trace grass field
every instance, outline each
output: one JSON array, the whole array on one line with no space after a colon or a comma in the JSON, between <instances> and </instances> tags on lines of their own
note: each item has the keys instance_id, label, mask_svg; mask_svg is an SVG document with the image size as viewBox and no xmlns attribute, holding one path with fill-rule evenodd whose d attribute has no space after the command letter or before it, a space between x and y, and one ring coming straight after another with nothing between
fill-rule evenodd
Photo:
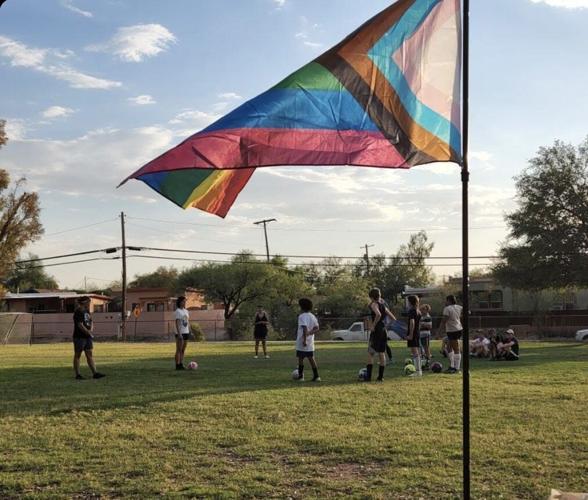
<instances>
[{"instance_id":1,"label":"grass field","mask_svg":"<svg viewBox=\"0 0 588 500\"><path fill-rule=\"evenodd\" d=\"M195 372L173 372L172 344L96 344L95 355L99 368L109 376L102 380L74 381L71 373L71 345L1 346L0 356L0 498L151 498L155 497L252 498L459 498L461 487L461 376L428 374L418 381L401 376L401 366L408 351L397 343L394 364L387 369L385 384L360 384L355 379L365 357L365 346L351 343L320 343L317 350L323 383L294 383L289 376L296 364L291 343L271 344L271 360L252 359L251 343L191 344L188 359L196 359L201 367ZM474 361L472 368L472 498L546 498L551 487L574 491L588 489L588 345L544 343L522 344L523 359L518 363Z\"/></svg>"}]
</instances>

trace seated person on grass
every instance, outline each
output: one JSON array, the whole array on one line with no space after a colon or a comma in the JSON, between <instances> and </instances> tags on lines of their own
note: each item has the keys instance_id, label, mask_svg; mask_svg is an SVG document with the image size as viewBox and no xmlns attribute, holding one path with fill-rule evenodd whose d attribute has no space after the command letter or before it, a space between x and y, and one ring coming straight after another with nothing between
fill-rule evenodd
<instances>
[{"instance_id":1,"label":"seated person on grass","mask_svg":"<svg viewBox=\"0 0 588 500\"><path fill-rule=\"evenodd\" d=\"M514 361L519 359L519 343L515 336L513 329L507 329L504 335L502 342L498 343L497 347L497 351L498 359L503 359L509 361Z\"/></svg>"},{"instance_id":2,"label":"seated person on grass","mask_svg":"<svg viewBox=\"0 0 588 500\"><path fill-rule=\"evenodd\" d=\"M489 357L490 353L490 340L482 333L478 333L473 340L469 341L469 352L471 357L485 358Z\"/></svg>"}]
</instances>

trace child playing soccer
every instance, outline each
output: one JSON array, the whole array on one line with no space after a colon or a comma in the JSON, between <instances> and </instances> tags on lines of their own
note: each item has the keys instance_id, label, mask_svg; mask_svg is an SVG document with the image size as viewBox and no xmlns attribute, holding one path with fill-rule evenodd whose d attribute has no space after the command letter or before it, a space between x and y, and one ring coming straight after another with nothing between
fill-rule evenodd
<instances>
[{"instance_id":1,"label":"child playing soccer","mask_svg":"<svg viewBox=\"0 0 588 500\"><path fill-rule=\"evenodd\" d=\"M421 314L419 310L419 300L418 296L410 295L408 301L410 308L408 312L408 326L407 345L411 350L412 358L416 371L409 376L413 377L418 377L422 376L421 358L420 349L420 327Z\"/></svg>"},{"instance_id":2,"label":"child playing soccer","mask_svg":"<svg viewBox=\"0 0 588 500\"><path fill-rule=\"evenodd\" d=\"M432 356L430 348L430 343L432 328L432 318L430 314L431 308L429 304L423 304L420 309L421 311L420 330L421 357L425 356L425 363L422 369L428 369L431 362Z\"/></svg>"},{"instance_id":3,"label":"child playing soccer","mask_svg":"<svg viewBox=\"0 0 588 500\"><path fill-rule=\"evenodd\" d=\"M377 381L382 383L385 366L385 355L387 344L387 333L385 327L384 318L387 316L394 320L396 319L387 307L381 297L381 293L378 288L374 288L369 292L369 296L372 300L369 307L372 321L372 330L370 334L368 350L368 362L366 366L366 377L362 380L367 381L371 381L373 365L373 358L376 353L379 360L379 371Z\"/></svg>"},{"instance_id":4,"label":"child playing soccer","mask_svg":"<svg viewBox=\"0 0 588 500\"><path fill-rule=\"evenodd\" d=\"M313 382L317 382L321 381L318 371L317 363L314 358L314 335L319 329L318 319L311 313L313 306L311 299L303 298L299 300L301 312L298 318L298 325L296 345L296 353L298 360L298 381L304 381L304 359L307 358L313 371Z\"/></svg>"}]
</instances>

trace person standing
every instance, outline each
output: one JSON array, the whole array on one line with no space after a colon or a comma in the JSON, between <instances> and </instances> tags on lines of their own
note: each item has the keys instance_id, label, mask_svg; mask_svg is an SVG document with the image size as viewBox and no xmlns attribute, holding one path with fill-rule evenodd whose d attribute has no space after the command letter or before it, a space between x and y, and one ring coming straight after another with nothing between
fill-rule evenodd
<instances>
[{"instance_id":1,"label":"person standing","mask_svg":"<svg viewBox=\"0 0 588 500\"><path fill-rule=\"evenodd\" d=\"M73 336L74 352L73 366L76 380L83 380L84 378L80 373L80 360L82 352L84 352L88 365L92 372L94 379L103 378L105 375L97 371L93 357L93 321L89 310L90 306L90 297L84 296L79 299L73 316L74 328Z\"/></svg>"},{"instance_id":2,"label":"person standing","mask_svg":"<svg viewBox=\"0 0 588 500\"><path fill-rule=\"evenodd\" d=\"M420 350L421 350L420 327L421 313L419 309L419 298L415 295L411 295L407 298L410 307L408 311L408 326L407 345L411 350L413 364L416 370L410 377L422 377L421 355Z\"/></svg>"},{"instance_id":3,"label":"person standing","mask_svg":"<svg viewBox=\"0 0 588 500\"><path fill-rule=\"evenodd\" d=\"M463 327L461 321L461 317L463 308L456 303L456 299L454 295L448 295L446 298L446 305L443 311L443 317L439 327L439 331L445 330L447 336L449 341L449 350L448 355L450 366L446 371L447 373L454 374L459 372L461 367L461 357L460 342L463 332Z\"/></svg>"},{"instance_id":4,"label":"person standing","mask_svg":"<svg viewBox=\"0 0 588 500\"><path fill-rule=\"evenodd\" d=\"M255 346L255 354L254 358L257 360L259 352L259 345L261 342L264 356L267 360L269 356L267 353L266 341L268 333L269 320L265 311L262 306L258 306L257 311L255 317L254 332Z\"/></svg>"},{"instance_id":5,"label":"person standing","mask_svg":"<svg viewBox=\"0 0 588 500\"><path fill-rule=\"evenodd\" d=\"M387 344L387 334L384 320L386 316L394 320L396 319L387 307L381 297L381 293L378 288L374 288L368 293L371 300L369 307L372 323L368 347L368 362L366 366L366 377L362 380L367 381L371 381L374 355L378 355L379 367L377 381L382 382L386 363L385 359L385 355Z\"/></svg>"},{"instance_id":6,"label":"person standing","mask_svg":"<svg viewBox=\"0 0 588 500\"><path fill-rule=\"evenodd\" d=\"M425 358L425 362L422 369L428 369L432 359L430 347L431 334L433 325L432 318L430 314L431 308L429 304L423 304L420 309L421 310L420 327L420 335L421 353Z\"/></svg>"},{"instance_id":7,"label":"person standing","mask_svg":"<svg viewBox=\"0 0 588 500\"><path fill-rule=\"evenodd\" d=\"M176 301L175 321L176 333L175 337L176 339L176 347L175 358L176 370L184 370L185 368L183 363L186 349L190 336L191 331L189 313L186 307L186 297L180 295Z\"/></svg>"},{"instance_id":8,"label":"person standing","mask_svg":"<svg viewBox=\"0 0 588 500\"><path fill-rule=\"evenodd\" d=\"M303 298L299 300L301 312L298 318L298 324L296 346L296 355L298 359L298 381L304 381L304 359L308 359L313 371L313 382L321 382L317 364L314 358L314 338L315 334L319 329L319 324L317 319L312 312L313 305L311 299Z\"/></svg>"}]
</instances>

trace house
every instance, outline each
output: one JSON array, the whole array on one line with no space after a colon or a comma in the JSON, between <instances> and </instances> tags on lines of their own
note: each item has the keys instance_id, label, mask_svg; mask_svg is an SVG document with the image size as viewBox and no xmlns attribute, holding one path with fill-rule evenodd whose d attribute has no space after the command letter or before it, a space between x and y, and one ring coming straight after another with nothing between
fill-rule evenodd
<instances>
[{"instance_id":1,"label":"house","mask_svg":"<svg viewBox=\"0 0 588 500\"><path fill-rule=\"evenodd\" d=\"M75 292L61 291L45 291L43 292L13 293L8 293L3 297L4 304L3 308L5 312L14 312L44 314L53 313L71 313L75 310L76 302L80 297L85 296L90 297L90 312L95 313L107 312L109 303L112 298L98 294L79 294Z\"/></svg>"},{"instance_id":2,"label":"house","mask_svg":"<svg viewBox=\"0 0 588 500\"><path fill-rule=\"evenodd\" d=\"M177 296L171 294L167 288L138 287L134 288L128 288L126 294L127 311L133 311L137 309L142 312L160 312L175 311ZM192 288L187 288L181 295L186 296L186 309L191 310L201 310L218 309L215 306L206 302L201 292ZM121 290L116 290L112 292L114 297L120 298L122 294Z\"/></svg>"}]
</instances>

